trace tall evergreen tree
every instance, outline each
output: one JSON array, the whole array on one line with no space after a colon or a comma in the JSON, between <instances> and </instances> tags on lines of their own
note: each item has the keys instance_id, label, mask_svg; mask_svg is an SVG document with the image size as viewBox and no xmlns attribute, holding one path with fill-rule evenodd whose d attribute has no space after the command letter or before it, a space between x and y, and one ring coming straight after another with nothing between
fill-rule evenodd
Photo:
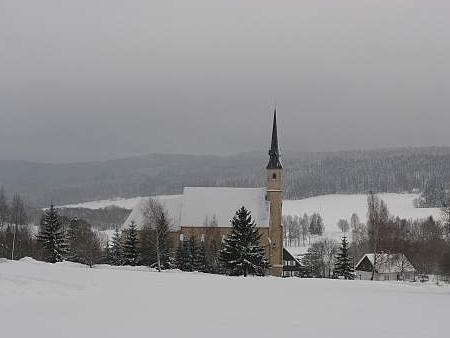
<instances>
[{"instance_id":1,"label":"tall evergreen tree","mask_svg":"<svg viewBox=\"0 0 450 338\"><path fill-rule=\"evenodd\" d=\"M130 225L126 232L126 235L123 247L124 264L133 266L138 265L139 254L138 253L138 235L136 223L132 220Z\"/></svg>"},{"instance_id":2,"label":"tall evergreen tree","mask_svg":"<svg viewBox=\"0 0 450 338\"><path fill-rule=\"evenodd\" d=\"M120 232L117 227L116 229L112 239L112 243L110 251L110 260L109 264L115 265L117 266L122 265L124 260L123 257L123 252L122 237Z\"/></svg>"},{"instance_id":3,"label":"tall evergreen tree","mask_svg":"<svg viewBox=\"0 0 450 338\"><path fill-rule=\"evenodd\" d=\"M37 240L42 243L44 257L44 261L53 263L63 261L66 256L68 247L65 232L60 220L60 218L57 209L56 210L52 204L50 208L45 211L45 215L43 224L41 227Z\"/></svg>"},{"instance_id":4,"label":"tall evergreen tree","mask_svg":"<svg viewBox=\"0 0 450 338\"><path fill-rule=\"evenodd\" d=\"M187 244L188 257L187 266L187 271L196 271L197 269L197 265L196 263L198 250L198 246L193 233L191 233Z\"/></svg>"},{"instance_id":5,"label":"tall evergreen tree","mask_svg":"<svg viewBox=\"0 0 450 338\"><path fill-rule=\"evenodd\" d=\"M202 240L198 246L195 257L194 265L194 269L197 271L202 272L209 272L209 265L206 258L205 245L204 241Z\"/></svg>"},{"instance_id":6,"label":"tall evergreen tree","mask_svg":"<svg viewBox=\"0 0 450 338\"><path fill-rule=\"evenodd\" d=\"M341 245L340 252L337 256L337 261L334 269L334 273L333 273L336 278L342 277L348 280L352 280L355 278L354 274L354 270L352 260L353 260L349 253L348 246L348 242L346 236L343 236Z\"/></svg>"},{"instance_id":7,"label":"tall evergreen tree","mask_svg":"<svg viewBox=\"0 0 450 338\"><path fill-rule=\"evenodd\" d=\"M243 206L236 213L232 220L232 228L230 233L225 240L224 246L219 255L219 259L225 272L230 275L241 275L246 276L249 274L264 275L269 267L269 263L264 256L264 250L260 245L260 241L261 235L256 228L256 223L252 220L250 212Z\"/></svg>"},{"instance_id":8,"label":"tall evergreen tree","mask_svg":"<svg viewBox=\"0 0 450 338\"><path fill-rule=\"evenodd\" d=\"M111 258L111 251L109 239L106 243L106 244L102 251L102 256L101 260L102 264L111 264L112 259Z\"/></svg>"},{"instance_id":9,"label":"tall evergreen tree","mask_svg":"<svg viewBox=\"0 0 450 338\"><path fill-rule=\"evenodd\" d=\"M178 247L176 253L175 258L176 268L181 270L183 271L187 271L188 267L189 253L187 242L184 241L180 239Z\"/></svg>"}]
</instances>

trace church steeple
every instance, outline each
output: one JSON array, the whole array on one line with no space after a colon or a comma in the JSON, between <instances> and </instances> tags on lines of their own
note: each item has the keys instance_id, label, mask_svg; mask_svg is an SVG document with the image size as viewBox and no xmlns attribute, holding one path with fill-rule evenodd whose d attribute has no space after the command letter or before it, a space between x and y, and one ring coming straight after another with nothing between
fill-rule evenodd
<instances>
[{"instance_id":1,"label":"church steeple","mask_svg":"<svg viewBox=\"0 0 450 338\"><path fill-rule=\"evenodd\" d=\"M271 274L274 276L282 276L283 272L283 230L281 222L282 216L282 191L283 171L279 153L277 129L276 110L274 110L272 137L271 147L269 151L270 159L267 168L267 199L270 203L269 228L269 258L271 265Z\"/></svg>"},{"instance_id":2,"label":"church steeple","mask_svg":"<svg viewBox=\"0 0 450 338\"><path fill-rule=\"evenodd\" d=\"M272 134L271 147L269 151L269 155L270 157L269 162L266 168L267 169L282 169L282 165L280 161L280 157L278 145L277 125L276 114L276 108L274 111L273 123Z\"/></svg>"}]
</instances>

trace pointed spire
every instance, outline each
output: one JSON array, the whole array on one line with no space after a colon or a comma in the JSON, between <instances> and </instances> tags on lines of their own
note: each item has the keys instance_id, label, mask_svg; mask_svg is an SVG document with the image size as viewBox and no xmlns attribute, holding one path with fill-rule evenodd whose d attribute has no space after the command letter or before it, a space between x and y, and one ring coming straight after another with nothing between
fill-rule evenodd
<instances>
[{"instance_id":1,"label":"pointed spire","mask_svg":"<svg viewBox=\"0 0 450 338\"><path fill-rule=\"evenodd\" d=\"M280 157L278 145L277 125L276 114L276 107L274 111L273 125L272 134L271 147L269 151L270 158L267 167L267 169L282 169L282 165L280 161Z\"/></svg>"}]
</instances>

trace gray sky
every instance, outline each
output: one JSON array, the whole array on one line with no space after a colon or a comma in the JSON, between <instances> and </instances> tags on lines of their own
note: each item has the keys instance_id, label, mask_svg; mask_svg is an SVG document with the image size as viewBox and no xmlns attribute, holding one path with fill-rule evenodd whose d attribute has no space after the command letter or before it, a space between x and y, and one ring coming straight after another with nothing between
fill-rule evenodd
<instances>
[{"instance_id":1,"label":"gray sky","mask_svg":"<svg viewBox=\"0 0 450 338\"><path fill-rule=\"evenodd\" d=\"M281 144L284 150L314 151L407 146L450 145L450 2L414 0L265 1L259 0L121 1L117 0L29 1L0 0L0 159L24 159L46 161L73 161L103 159L155 152L228 154L246 151L265 151L269 148L271 116L275 99L278 107Z\"/></svg>"}]
</instances>

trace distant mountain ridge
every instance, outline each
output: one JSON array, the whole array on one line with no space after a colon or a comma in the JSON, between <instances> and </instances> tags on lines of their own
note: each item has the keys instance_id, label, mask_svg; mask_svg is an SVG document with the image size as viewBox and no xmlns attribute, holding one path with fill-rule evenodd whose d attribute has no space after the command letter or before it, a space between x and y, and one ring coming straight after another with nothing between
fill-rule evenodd
<instances>
[{"instance_id":1,"label":"distant mountain ridge","mask_svg":"<svg viewBox=\"0 0 450 338\"><path fill-rule=\"evenodd\" d=\"M181 193L183 186L233 186L252 187L265 185L265 169L268 159L267 153L248 153L228 156L157 154L98 162L54 164L19 161L10 161L0 160L0 184L4 185L8 195L16 192L21 194L30 205L36 207L45 207L52 201L57 205L118 197L125 198L139 196ZM410 148L312 153L285 152L282 159L285 170L285 198L300 198L333 193L364 193L370 190L385 192L401 192L416 189L423 190L429 181L446 186L450 180L450 148Z\"/></svg>"}]
</instances>

